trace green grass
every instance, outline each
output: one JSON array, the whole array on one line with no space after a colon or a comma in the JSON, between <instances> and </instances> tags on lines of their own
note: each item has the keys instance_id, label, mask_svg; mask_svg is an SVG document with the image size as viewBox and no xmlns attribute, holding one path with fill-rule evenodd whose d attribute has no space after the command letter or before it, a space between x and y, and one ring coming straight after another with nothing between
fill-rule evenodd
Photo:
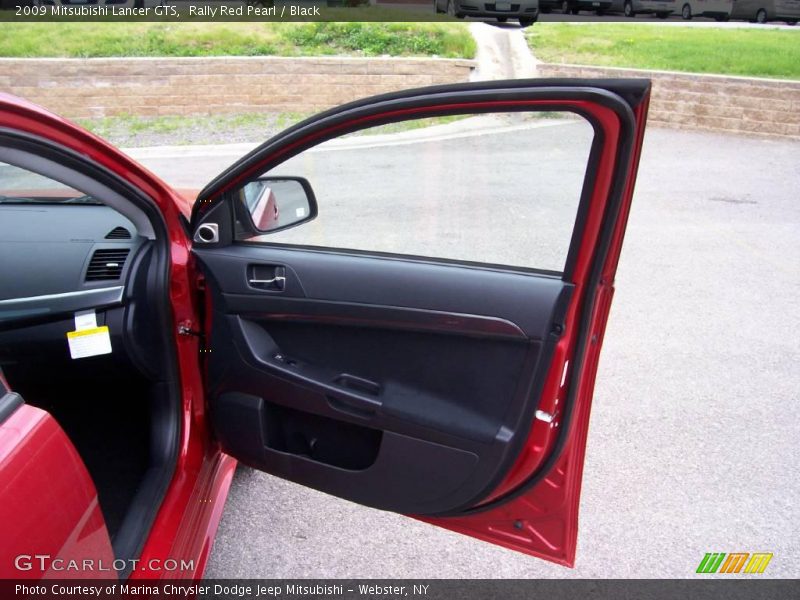
<instances>
[{"instance_id":1,"label":"green grass","mask_svg":"<svg viewBox=\"0 0 800 600\"><path fill-rule=\"evenodd\" d=\"M376 22L252 23L78 23L52 22L48 23L3 23L0 39L0 57L118 57L252 56L360 55L365 56L437 56L455 58L473 58L476 48L475 43L464 23L380 23Z\"/></svg>"},{"instance_id":2,"label":"green grass","mask_svg":"<svg viewBox=\"0 0 800 600\"><path fill-rule=\"evenodd\" d=\"M340 54L357 53L370 56L387 54L392 56L413 55L429 56L434 55L452 58L466 57L471 59L475 54L476 46L473 38L463 24L407 23L318 22L284 25L280 35L289 40L299 48L310 49L312 54Z\"/></svg>"},{"instance_id":3,"label":"green grass","mask_svg":"<svg viewBox=\"0 0 800 600\"><path fill-rule=\"evenodd\" d=\"M448 115L450 116L422 118L406 120L372 127L347 135L351 137L366 135L377 135L397 133L419 129L434 126L439 126L455 122L467 118L472 115Z\"/></svg>"},{"instance_id":4,"label":"green grass","mask_svg":"<svg viewBox=\"0 0 800 600\"><path fill-rule=\"evenodd\" d=\"M106 138L114 137L122 133L128 136L145 135L176 135L179 139L182 134L191 133L199 129L206 131L228 131L240 129L273 131L283 129L309 116L305 113L283 112L281 113L249 113L206 116L168 116L144 117L128 115L85 119L76 119L77 123L101 137Z\"/></svg>"},{"instance_id":5,"label":"green grass","mask_svg":"<svg viewBox=\"0 0 800 600\"><path fill-rule=\"evenodd\" d=\"M528 41L536 57L546 62L622 67L791 79L800 79L800 31L715 28L696 28L673 26L617 24L602 24L580 25L539 23L528 32Z\"/></svg>"},{"instance_id":6,"label":"green grass","mask_svg":"<svg viewBox=\"0 0 800 600\"><path fill-rule=\"evenodd\" d=\"M285 112L265 112L199 116L165 116L143 117L127 115L97 118L77 119L77 123L101 137L117 145L128 146L203 144L242 142L263 142L280 131L310 116L313 113ZM351 134L353 136L395 133L454 122L467 117L462 115L416 119L374 127Z\"/></svg>"}]
</instances>

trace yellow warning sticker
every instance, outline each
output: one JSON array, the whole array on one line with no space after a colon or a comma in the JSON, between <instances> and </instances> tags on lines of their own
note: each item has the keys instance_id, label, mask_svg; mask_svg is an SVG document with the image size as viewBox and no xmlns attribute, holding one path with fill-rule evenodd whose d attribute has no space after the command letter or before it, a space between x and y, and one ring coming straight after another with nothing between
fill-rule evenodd
<instances>
[{"instance_id":1,"label":"yellow warning sticker","mask_svg":"<svg viewBox=\"0 0 800 600\"><path fill-rule=\"evenodd\" d=\"M90 328L67 332L67 336L70 353L72 359L76 359L111 353L112 351L108 326Z\"/></svg>"}]
</instances>

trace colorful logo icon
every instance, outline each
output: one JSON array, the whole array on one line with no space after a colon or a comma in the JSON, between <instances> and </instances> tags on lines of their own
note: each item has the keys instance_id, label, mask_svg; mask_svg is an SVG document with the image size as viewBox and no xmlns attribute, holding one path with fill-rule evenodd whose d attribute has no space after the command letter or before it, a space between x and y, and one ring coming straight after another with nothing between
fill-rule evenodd
<instances>
[{"instance_id":1,"label":"colorful logo icon","mask_svg":"<svg viewBox=\"0 0 800 600\"><path fill-rule=\"evenodd\" d=\"M703 574L736 574L740 573L749 574L759 574L763 573L773 557L773 553L706 553L697 568L696 572Z\"/></svg>"}]
</instances>

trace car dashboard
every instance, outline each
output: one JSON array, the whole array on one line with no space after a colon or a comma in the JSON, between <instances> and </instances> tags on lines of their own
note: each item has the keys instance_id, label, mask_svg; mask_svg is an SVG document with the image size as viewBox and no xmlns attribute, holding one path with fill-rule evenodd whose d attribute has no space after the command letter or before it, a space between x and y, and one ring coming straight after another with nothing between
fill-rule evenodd
<instances>
[{"instance_id":1,"label":"car dashboard","mask_svg":"<svg viewBox=\"0 0 800 600\"><path fill-rule=\"evenodd\" d=\"M144 375L154 376L158 370L157 353L153 351L156 332L138 325L149 322L155 309L152 300L152 278L147 277L154 260L154 241L141 236L132 222L113 208L101 204L37 203L0 203L0 367L9 372L44 361L73 370L78 364L99 366L110 361L124 368L133 368ZM71 361L67 341L67 333L75 329L75 312L95 310L97 326L109 326L112 354Z\"/></svg>"},{"instance_id":2,"label":"car dashboard","mask_svg":"<svg viewBox=\"0 0 800 600\"><path fill-rule=\"evenodd\" d=\"M0 328L5 329L58 318L65 314L81 310L97 309L124 304L125 281L138 250L147 240L138 236L132 223L116 211L104 205L47 204L8 204L0 207Z\"/></svg>"}]
</instances>

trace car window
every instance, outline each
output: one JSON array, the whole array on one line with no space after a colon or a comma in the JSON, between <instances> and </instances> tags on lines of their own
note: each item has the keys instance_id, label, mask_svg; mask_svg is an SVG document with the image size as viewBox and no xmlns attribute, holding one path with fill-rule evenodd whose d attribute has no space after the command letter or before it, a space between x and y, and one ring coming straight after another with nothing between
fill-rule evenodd
<instances>
[{"instance_id":1,"label":"car window","mask_svg":"<svg viewBox=\"0 0 800 600\"><path fill-rule=\"evenodd\" d=\"M16 166L0 163L0 204L103 204L99 200L49 178Z\"/></svg>"},{"instance_id":2,"label":"car window","mask_svg":"<svg viewBox=\"0 0 800 600\"><path fill-rule=\"evenodd\" d=\"M579 116L561 113L504 113L419 119L366 129L319 145L289 159L263 176L299 176L309 180L320 210L316 220L281 232L251 237L240 231L240 241L358 250L563 271L594 136L592 125Z\"/></svg>"}]
</instances>

